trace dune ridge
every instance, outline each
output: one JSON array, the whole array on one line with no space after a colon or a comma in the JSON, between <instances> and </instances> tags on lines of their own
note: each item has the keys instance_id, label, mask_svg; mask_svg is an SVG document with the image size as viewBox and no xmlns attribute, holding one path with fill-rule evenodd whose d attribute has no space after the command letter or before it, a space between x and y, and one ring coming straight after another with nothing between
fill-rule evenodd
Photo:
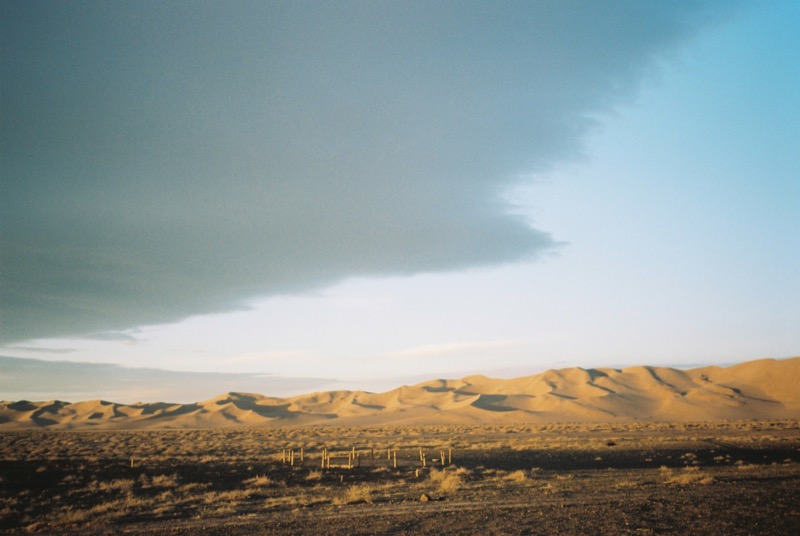
<instances>
[{"instance_id":1,"label":"dune ridge","mask_svg":"<svg viewBox=\"0 0 800 536\"><path fill-rule=\"evenodd\" d=\"M276 426L324 424L350 426L369 425L454 424L637 421L671 421L676 422L744 419L749 420L800 418L800 357L781 360L763 359L726 367L711 366L686 370L664 367L638 366L621 369L600 368L596 369L566 368L513 379L496 379L478 375L455 380L433 380L380 393L361 391L330 391L280 398L248 393L228 393L194 404L146 403L128 405L99 400L72 403L57 400L0 402L0 430L35 428L56 429L123 429L196 428L234 426Z\"/></svg>"}]
</instances>

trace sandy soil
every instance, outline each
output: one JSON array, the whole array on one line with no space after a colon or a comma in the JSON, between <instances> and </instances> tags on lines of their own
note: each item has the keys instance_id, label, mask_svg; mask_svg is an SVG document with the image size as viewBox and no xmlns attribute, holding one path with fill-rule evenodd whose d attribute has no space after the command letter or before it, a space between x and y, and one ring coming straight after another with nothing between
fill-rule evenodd
<instances>
[{"instance_id":1,"label":"sandy soil","mask_svg":"<svg viewBox=\"0 0 800 536\"><path fill-rule=\"evenodd\" d=\"M317 534L598 534L800 534L800 421L757 422L460 426L247 429L243 428L183 431L4 432L0 436L0 530L10 534L38 533L57 534ZM331 455L331 469L321 469L323 448Z\"/></svg>"}]
</instances>

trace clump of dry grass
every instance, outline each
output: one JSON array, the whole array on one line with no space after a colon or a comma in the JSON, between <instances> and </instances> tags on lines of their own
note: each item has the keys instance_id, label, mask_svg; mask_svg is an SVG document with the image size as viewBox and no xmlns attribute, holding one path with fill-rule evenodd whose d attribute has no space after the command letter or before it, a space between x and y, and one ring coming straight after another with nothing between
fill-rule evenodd
<instances>
[{"instance_id":1,"label":"clump of dry grass","mask_svg":"<svg viewBox=\"0 0 800 536\"><path fill-rule=\"evenodd\" d=\"M542 491L546 493L552 494L557 492L558 490L559 489L550 482L547 482L539 488Z\"/></svg>"},{"instance_id":2,"label":"clump of dry grass","mask_svg":"<svg viewBox=\"0 0 800 536\"><path fill-rule=\"evenodd\" d=\"M213 516L228 515L232 514L253 496L253 492L249 490L244 490L238 489L234 490L215 492L205 492L199 499L203 506L201 510L204 514L209 514Z\"/></svg>"},{"instance_id":3,"label":"clump of dry grass","mask_svg":"<svg viewBox=\"0 0 800 536\"><path fill-rule=\"evenodd\" d=\"M116 480L104 481L93 481L88 486L89 490L112 491L131 491L134 487L135 481L131 479L114 479Z\"/></svg>"},{"instance_id":4,"label":"clump of dry grass","mask_svg":"<svg viewBox=\"0 0 800 536\"><path fill-rule=\"evenodd\" d=\"M249 487L258 488L267 487L273 484L273 481L266 475L257 476L244 480L243 484Z\"/></svg>"},{"instance_id":5,"label":"clump of dry grass","mask_svg":"<svg viewBox=\"0 0 800 536\"><path fill-rule=\"evenodd\" d=\"M524 470L516 470L504 476L503 479L510 482L521 483L527 482L529 478Z\"/></svg>"},{"instance_id":6,"label":"clump of dry grass","mask_svg":"<svg viewBox=\"0 0 800 536\"><path fill-rule=\"evenodd\" d=\"M456 471L438 470L433 468L429 475L429 481L432 483L437 485L438 489L441 493L452 493L457 491L464 485L463 473Z\"/></svg>"},{"instance_id":7,"label":"clump of dry grass","mask_svg":"<svg viewBox=\"0 0 800 536\"><path fill-rule=\"evenodd\" d=\"M52 524L57 525L70 525L84 522L90 517L89 511L84 509L73 509L69 508L52 520Z\"/></svg>"},{"instance_id":8,"label":"clump of dry grass","mask_svg":"<svg viewBox=\"0 0 800 536\"><path fill-rule=\"evenodd\" d=\"M168 488L173 488L178 486L178 477L176 473L172 475L159 475L153 476L151 480L151 484L153 487Z\"/></svg>"},{"instance_id":9,"label":"clump of dry grass","mask_svg":"<svg viewBox=\"0 0 800 536\"><path fill-rule=\"evenodd\" d=\"M696 484L709 484L715 481L713 477L702 472L699 467L693 466L685 467L681 472L675 472L666 467L662 466L660 470L667 484L685 485Z\"/></svg>"},{"instance_id":10,"label":"clump of dry grass","mask_svg":"<svg viewBox=\"0 0 800 536\"><path fill-rule=\"evenodd\" d=\"M322 480L323 476L322 472L318 470L312 470L307 476L306 474L305 480L310 481L317 481Z\"/></svg>"},{"instance_id":11,"label":"clump of dry grass","mask_svg":"<svg viewBox=\"0 0 800 536\"><path fill-rule=\"evenodd\" d=\"M332 501L334 505L369 503L373 503L373 490L371 486L367 484L357 484L348 487L346 491L341 495L334 497Z\"/></svg>"}]
</instances>

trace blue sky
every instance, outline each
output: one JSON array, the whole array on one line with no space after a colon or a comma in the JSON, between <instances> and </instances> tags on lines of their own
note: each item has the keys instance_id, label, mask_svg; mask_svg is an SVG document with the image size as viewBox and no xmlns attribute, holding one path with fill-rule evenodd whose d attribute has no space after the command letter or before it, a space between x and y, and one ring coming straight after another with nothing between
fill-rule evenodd
<instances>
[{"instance_id":1,"label":"blue sky","mask_svg":"<svg viewBox=\"0 0 800 536\"><path fill-rule=\"evenodd\" d=\"M3 3L2 184L0 356L45 361L35 375L19 373L22 361L4 359L0 398L67 398L164 399L199 400L227 390L252 390L281 395L338 386L378 390L433 377L525 375L553 367L724 364L753 358L797 356L800 345L800 190L799 3L785 2L724 3L525 2L496 5L478 3L204 4ZM188 375L178 394L174 382L160 384L130 367L179 371ZM86 373L64 382L64 360Z\"/></svg>"}]
</instances>

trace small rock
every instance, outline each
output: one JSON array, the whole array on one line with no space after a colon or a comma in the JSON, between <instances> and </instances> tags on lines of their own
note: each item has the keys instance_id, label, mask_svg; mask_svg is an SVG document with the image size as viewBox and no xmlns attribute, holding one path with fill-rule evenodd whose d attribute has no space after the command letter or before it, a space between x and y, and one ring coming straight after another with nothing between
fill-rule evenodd
<instances>
[{"instance_id":1,"label":"small rock","mask_svg":"<svg viewBox=\"0 0 800 536\"><path fill-rule=\"evenodd\" d=\"M420 498L420 502L427 502L431 500L431 497L427 494L423 493Z\"/></svg>"}]
</instances>

